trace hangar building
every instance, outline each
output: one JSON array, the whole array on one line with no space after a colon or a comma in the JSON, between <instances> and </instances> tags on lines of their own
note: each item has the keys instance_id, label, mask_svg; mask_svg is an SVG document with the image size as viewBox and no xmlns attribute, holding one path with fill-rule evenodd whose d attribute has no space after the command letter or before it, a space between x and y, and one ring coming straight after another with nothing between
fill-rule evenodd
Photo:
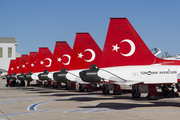
<instances>
[{"instance_id":1,"label":"hangar building","mask_svg":"<svg viewBox=\"0 0 180 120\"><path fill-rule=\"evenodd\" d=\"M9 60L16 59L17 55L20 57L20 55L17 51L16 53L16 47L18 44L18 43L15 38L11 37L0 37L0 69L3 70L8 70L10 62L11 61Z\"/></svg>"}]
</instances>

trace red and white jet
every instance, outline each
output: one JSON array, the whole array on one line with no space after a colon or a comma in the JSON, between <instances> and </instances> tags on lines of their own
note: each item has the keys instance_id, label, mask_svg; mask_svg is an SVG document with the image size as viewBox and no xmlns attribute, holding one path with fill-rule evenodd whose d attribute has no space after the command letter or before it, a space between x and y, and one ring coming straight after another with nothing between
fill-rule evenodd
<instances>
[{"instance_id":1,"label":"red and white jet","mask_svg":"<svg viewBox=\"0 0 180 120\"><path fill-rule=\"evenodd\" d=\"M102 55L99 65L92 65L90 69L88 70L81 71L80 75L84 82L89 81L93 82L93 79L98 79L102 81L107 81L117 85L132 85L132 96L136 98L140 97L140 93L145 92L149 93L150 99L155 99L157 94L156 85L160 85L175 84L180 80L180 61L174 60L165 60L155 57L151 52L143 41L130 23L127 18L111 18ZM104 91L108 91L108 84L104 87Z\"/></svg>"},{"instance_id":2,"label":"red and white jet","mask_svg":"<svg viewBox=\"0 0 180 120\"><path fill-rule=\"evenodd\" d=\"M101 56L102 55L102 51L96 43L89 33L76 33L75 41L74 43L73 50L71 56L71 60L68 66L65 66L61 69L62 70L53 74L54 79L60 81L72 81L69 83L75 82L79 83L80 87L80 91L84 91L85 87L87 90L88 91L92 91L92 84L88 84L81 80L80 75L79 77L79 72L90 67L90 65L94 64L98 64ZM73 86L67 86L68 88L66 89L69 89Z\"/></svg>"},{"instance_id":3,"label":"red and white jet","mask_svg":"<svg viewBox=\"0 0 180 120\"><path fill-rule=\"evenodd\" d=\"M69 65L71 58L72 50L71 48L66 41L57 41L55 46L52 60L52 63L48 70L49 71L45 70L42 74L41 72L38 76L41 81L46 80L56 80L58 83L59 85L61 81L62 82L66 84L67 84L67 80L62 80L62 79L60 80L53 77L53 73L56 72L60 71L63 67L67 67Z\"/></svg>"}]
</instances>

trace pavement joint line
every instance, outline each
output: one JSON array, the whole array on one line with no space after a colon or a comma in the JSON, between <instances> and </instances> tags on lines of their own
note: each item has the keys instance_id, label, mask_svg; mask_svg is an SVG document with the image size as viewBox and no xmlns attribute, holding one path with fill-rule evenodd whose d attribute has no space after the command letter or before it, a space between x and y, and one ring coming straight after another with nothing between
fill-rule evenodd
<instances>
[{"instance_id":1,"label":"pavement joint line","mask_svg":"<svg viewBox=\"0 0 180 120\"><path fill-rule=\"evenodd\" d=\"M103 110L96 110L88 112L86 113L92 113L99 112L108 111L112 111L112 109L105 109Z\"/></svg>"},{"instance_id":2,"label":"pavement joint line","mask_svg":"<svg viewBox=\"0 0 180 120\"><path fill-rule=\"evenodd\" d=\"M101 112L110 111L114 112L112 111L117 112L151 112L149 113L156 112L180 112L180 111L165 111L151 110L115 110L111 109L99 110L93 110L97 108L93 108L91 109L77 110L70 110L72 111L64 110L38 110L26 112L21 113L17 113L4 115L0 115L0 117L14 116L17 115L29 114L34 113L43 112L58 111L64 111L64 113L68 113L79 112L92 113ZM4 120L2 119L0 119L0 120ZM92 110L94 111L91 111Z\"/></svg>"},{"instance_id":3,"label":"pavement joint line","mask_svg":"<svg viewBox=\"0 0 180 120\"><path fill-rule=\"evenodd\" d=\"M24 100L29 99L42 97L40 96L36 97L31 97L18 99L7 101L0 102L0 104L12 102Z\"/></svg>"},{"instance_id":4,"label":"pavement joint line","mask_svg":"<svg viewBox=\"0 0 180 120\"><path fill-rule=\"evenodd\" d=\"M92 109L88 109L78 110L73 110L67 111L64 113L69 113L78 112L85 111L89 111L94 110L93 107Z\"/></svg>"},{"instance_id":5,"label":"pavement joint line","mask_svg":"<svg viewBox=\"0 0 180 120\"><path fill-rule=\"evenodd\" d=\"M20 113L8 114L4 115L0 115L0 117L4 117L11 116L20 115L34 113L43 112L47 112L51 110L40 110L38 111L33 111Z\"/></svg>"}]
</instances>

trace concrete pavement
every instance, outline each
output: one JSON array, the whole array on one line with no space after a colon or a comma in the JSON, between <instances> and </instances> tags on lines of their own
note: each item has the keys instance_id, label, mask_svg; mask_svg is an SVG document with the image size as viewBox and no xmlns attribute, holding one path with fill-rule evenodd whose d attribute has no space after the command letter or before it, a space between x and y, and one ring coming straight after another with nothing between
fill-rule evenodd
<instances>
[{"instance_id":1,"label":"concrete pavement","mask_svg":"<svg viewBox=\"0 0 180 120\"><path fill-rule=\"evenodd\" d=\"M115 95L103 95L101 91L89 92L79 92L78 90L72 91L74 90L62 90L47 88L31 86L25 87L5 87L6 80L0 79L0 120L50 120L54 119L55 120L108 120L112 119L114 120L118 119L135 120L151 120L151 119L155 120L164 119L162 120L174 119L178 119L180 112L180 98L168 98L156 100L149 100L146 98L146 94L142 94L142 97L138 99L132 99L131 94Z\"/></svg>"}]
</instances>

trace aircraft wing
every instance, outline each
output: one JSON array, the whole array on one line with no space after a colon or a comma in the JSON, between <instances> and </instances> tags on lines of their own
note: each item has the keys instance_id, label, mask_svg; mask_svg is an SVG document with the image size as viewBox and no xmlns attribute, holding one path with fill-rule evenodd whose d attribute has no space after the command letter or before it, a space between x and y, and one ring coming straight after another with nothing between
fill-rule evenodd
<instances>
[{"instance_id":1,"label":"aircraft wing","mask_svg":"<svg viewBox=\"0 0 180 120\"><path fill-rule=\"evenodd\" d=\"M133 81L129 82L125 82L119 85L125 85L123 86L127 85L131 86L132 85L143 83L145 81Z\"/></svg>"}]
</instances>

